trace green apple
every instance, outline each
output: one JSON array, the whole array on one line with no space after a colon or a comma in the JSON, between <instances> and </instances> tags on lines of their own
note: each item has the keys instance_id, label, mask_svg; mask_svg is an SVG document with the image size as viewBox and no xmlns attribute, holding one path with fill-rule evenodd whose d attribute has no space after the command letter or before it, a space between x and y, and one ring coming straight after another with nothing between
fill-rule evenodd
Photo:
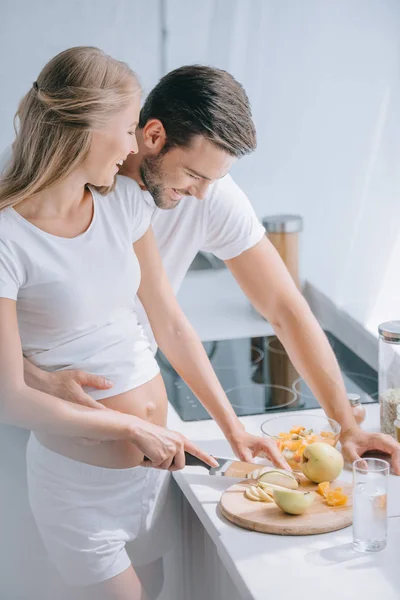
<instances>
[{"instance_id":1,"label":"green apple","mask_svg":"<svg viewBox=\"0 0 400 600\"><path fill-rule=\"evenodd\" d=\"M340 452L330 445L325 443L316 442L308 445L305 449L302 458L301 468L304 475L312 482L319 483L327 481L331 482L339 476L343 468L344 464L343 458Z\"/></svg>"},{"instance_id":2,"label":"green apple","mask_svg":"<svg viewBox=\"0 0 400 600\"><path fill-rule=\"evenodd\" d=\"M315 499L315 492L303 492L295 490L289 490L273 490L273 498L278 507L285 512L294 515L299 515L304 513L313 503Z\"/></svg>"}]
</instances>

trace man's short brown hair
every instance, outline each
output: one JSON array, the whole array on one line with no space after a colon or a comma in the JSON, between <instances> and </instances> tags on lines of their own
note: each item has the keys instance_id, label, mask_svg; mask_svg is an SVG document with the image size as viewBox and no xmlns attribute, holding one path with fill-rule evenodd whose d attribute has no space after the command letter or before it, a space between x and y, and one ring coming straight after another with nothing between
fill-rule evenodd
<instances>
[{"instance_id":1,"label":"man's short brown hair","mask_svg":"<svg viewBox=\"0 0 400 600\"><path fill-rule=\"evenodd\" d=\"M201 135L231 155L238 158L253 151L256 147L256 132L252 118L249 100L243 87L226 71L212 67L197 65L188 65L174 70L163 77L147 97L140 115L139 127L143 128L148 121L153 118L160 120L165 128L167 139L166 148L179 146L188 147L194 135Z\"/></svg>"}]
</instances>

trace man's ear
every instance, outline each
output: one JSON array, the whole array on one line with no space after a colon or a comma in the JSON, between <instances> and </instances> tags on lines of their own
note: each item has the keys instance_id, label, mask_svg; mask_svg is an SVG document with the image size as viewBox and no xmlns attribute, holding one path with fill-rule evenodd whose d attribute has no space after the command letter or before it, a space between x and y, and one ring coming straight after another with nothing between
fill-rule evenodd
<instances>
[{"instance_id":1,"label":"man's ear","mask_svg":"<svg viewBox=\"0 0 400 600\"><path fill-rule=\"evenodd\" d=\"M157 154L161 151L164 146L166 142L166 133L163 125L161 121L157 119L149 119L143 128L142 131L143 142L147 150L152 153Z\"/></svg>"}]
</instances>

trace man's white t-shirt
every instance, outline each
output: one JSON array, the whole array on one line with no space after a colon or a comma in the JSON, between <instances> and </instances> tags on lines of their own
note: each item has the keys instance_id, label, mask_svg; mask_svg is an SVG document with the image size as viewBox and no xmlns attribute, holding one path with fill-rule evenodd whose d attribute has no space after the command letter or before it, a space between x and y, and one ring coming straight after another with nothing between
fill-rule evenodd
<instances>
[{"instance_id":1,"label":"man's white t-shirt","mask_svg":"<svg viewBox=\"0 0 400 600\"><path fill-rule=\"evenodd\" d=\"M148 339L138 321L135 300L140 281L140 266L132 246L149 228L153 209L145 203L139 186L129 178L118 176L114 191L104 197L91 188L94 206L93 218L87 230L74 238L66 238L53 235L38 228L10 207L0 211L0 297L16 300L19 330L23 353L33 364L47 371L78 369L104 376L113 382L112 395L119 394L142 385L156 376L159 369ZM93 398L100 399L110 395L110 390L87 390Z\"/></svg>"},{"instance_id":2,"label":"man's white t-shirt","mask_svg":"<svg viewBox=\"0 0 400 600\"><path fill-rule=\"evenodd\" d=\"M194 258L199 251L211 253L224 261L238 256L243 252L257 244L265 234L265 230L258 219L246 195L229 174L211 185L205 200L199 200L194 197L184 197L178 206L170 210L155 209L151 221L157 242L167 274L175 292L177 292ZM142 192L149 205L154 207L154 202L149 192Z\"/></svg>"},{"instance_id":3,"label":"man's white t-shirt","mask_svg":"<svg viewBox=\"0 0 400 600\"><path fill-rule=\"evenodd\" d=\"M229 174L224 177L212 184L205 199L201 201L194 197L184 197L178 206L170 210L157 209L149 192L142 192L146 201L154 210L151 221L158 247L170 282L176 294L194 258L199 251L210 252L222 260L234 258L257 244L265 234L265 229L259 221L249 200ZM151 342L153 349L157 347L145 312L138 300L138 310L139 318Z\"/></svg>"}]
</instances>

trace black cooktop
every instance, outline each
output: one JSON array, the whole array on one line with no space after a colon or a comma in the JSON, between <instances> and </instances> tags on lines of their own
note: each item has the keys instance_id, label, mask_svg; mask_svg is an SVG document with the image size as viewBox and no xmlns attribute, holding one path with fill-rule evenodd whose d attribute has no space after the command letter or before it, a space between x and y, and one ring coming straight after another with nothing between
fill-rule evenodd
<instances>
[{"instance_id":1,"label":"black cooktop","mask_svg":"<svg viewBox=\"0 0 400 600\"><path fill-rule=\"evenodd\" d=\"M203 344L215 371L237 415L242 416L284 411L316 408L320 406L310 389L298 374L279 340L276 336L261 337L207 342ZM360 394L362 403L378 402L378 373L356 355L330 332L325 332L339 363L347 392ZM184 421L197 421L211 418L199 401L173 368L163 354L159 351L157 357L165 383L169 400Z\"/></svg>"}]
</instances>

